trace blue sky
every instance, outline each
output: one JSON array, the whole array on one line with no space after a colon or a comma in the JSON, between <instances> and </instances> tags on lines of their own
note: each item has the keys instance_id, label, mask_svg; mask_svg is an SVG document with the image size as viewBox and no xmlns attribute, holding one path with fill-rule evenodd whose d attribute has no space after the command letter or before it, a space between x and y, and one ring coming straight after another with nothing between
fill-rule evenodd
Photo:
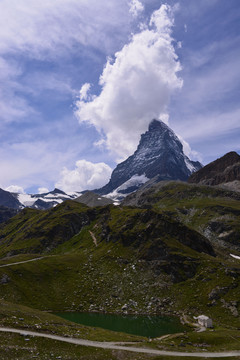
<instances>
[{"instance_id":1,"label":"blue sky","mask_svg":"<svg viewBox=\"0 0 240 360\"><path fill-rule=\"evenodd\" d=\"M240 51L240 0L183 0L166 2L153 0L116 0L112 1L82 0L11 0L1 0L0 5L1 28L0 33L0 162L1 166L0 187L6 189L33 192L59 187L66 191L92 189L105 184L117 162L131 154L137 146L140 134L147 130L149 121L154 117L161 117L186 143L187 154L193 159L199 159L204 165L229 151L240 151L240 90L240 69L239 65Z\"/></svg>"}]
</instances>

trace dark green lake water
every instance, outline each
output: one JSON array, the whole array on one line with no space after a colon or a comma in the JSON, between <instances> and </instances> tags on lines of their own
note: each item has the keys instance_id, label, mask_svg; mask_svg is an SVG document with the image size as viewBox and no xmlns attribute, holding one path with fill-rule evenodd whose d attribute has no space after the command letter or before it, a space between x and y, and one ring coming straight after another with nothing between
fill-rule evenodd
<instances>
[{"instance_id":1,"label":"dark green lake water","mask_svg":"<svg viewBox=\"0 0 240 360\"><path fill-rule=\"evenodd\" d=\"M103 328L105 329L137 335L154 338L163 335L171 333L175 333L180 332L185 330L185 328L180 322L177 318L154 316L128 316L107 314L91 313L66 312L64 313L55 314L63 318L83 325Z\"/></svg>"}]
</instances>

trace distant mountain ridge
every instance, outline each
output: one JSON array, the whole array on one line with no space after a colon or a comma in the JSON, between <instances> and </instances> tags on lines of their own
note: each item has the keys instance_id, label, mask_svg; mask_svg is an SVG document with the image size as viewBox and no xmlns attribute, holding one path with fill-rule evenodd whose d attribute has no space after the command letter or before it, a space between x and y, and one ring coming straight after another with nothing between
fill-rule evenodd
<instances>
[{"instance_id":1,"label":"distant mountain ridge","mask_svg":"<svg viewBox=\"0 0 240 360\"><path fill-rule=\"evenodd\" d=\"M41 210L47 209L55 206L61 203L66 200L70 199L74 199L82 194L80 192L70 193L72 194L67 194L63 191L59 189L55 188L54 190L46 193L36 194L15 194L15 195L22 206L22 208L27 207L29 207Z\"/></svg>"},{"instance_id":2,"label":"distant mountain ridge","mask_svg":"<svg viewBox=\"0 0 240 360\"><path fill-rule=\"evenodd\" d=\"M55 188L53 191L45 193L39 194L32 194L12 193L8 191L4 190L0 188L0 204L1 210L0 223L6 220L14 215L19 211L26 207L35 208L33 209L43 210L51 208L61 203L66 200L72 199L72 200L80 196L82 193L78 192L67 194L63 191ZM9 211L13 209L15 211Z\"/></svg>"},{"instance_id":3,"label":"distant mountain ridge","mask_svg":"<svg viewBox=\"0 0 240 360\"><path fill-rule=\"evenodd\" d=\"M148 130L142 135L138 146L134 154L121 163L113 170L110 181L104 187L92 191L74 192L68 194L61 190L56 188L52 191L40 194L29 194L13 193L0 189L0 201L1 213L0 222L5 221L23 208L28 207L40 210L45 210L53 207L67 200L75 200L91 207L98 206L102 206L123 200L127 195L132 193L140 188L144 190L159 182L177 180L206 185L217 185L229 190L236 191L240 191L240 156L235 152L230 152L222 157L203 167L198 161L191 161L184 153L182 143L173 131L164 122L154 119L149 125Z\"/></svg>"},{"instance_id":4,"label":"distant mountain ridge","mask_svg":"<svg viewBox=\"0 0 240 360\"><path fill-rule=\"evenodd\" d=\"M136 151L124 161L118 165L112 173L109 183L100 189L95 191L103 196L115 192L122 196L137 189L143 184L150 179L157 177L157 181L166 180L179 180L186 181L192 172L199 170L203 166L197 161L192 161L183 153L183 146L181 142L174 132L162 121L154 119L149 125L148 131L141 135L140 141ZM116 196L116 193L111 196Z\"/></svg>"}]
</instances>

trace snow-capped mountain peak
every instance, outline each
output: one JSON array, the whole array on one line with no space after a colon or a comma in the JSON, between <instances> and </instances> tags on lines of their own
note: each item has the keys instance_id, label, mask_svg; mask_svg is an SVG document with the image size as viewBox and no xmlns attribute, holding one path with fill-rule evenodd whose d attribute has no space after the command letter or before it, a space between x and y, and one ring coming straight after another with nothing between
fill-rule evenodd
<instances>
[{"instance_id":1,"label":"snow-capped mountain peak","mask_svg":"<svg viewBox=\"0 0 240 360\"><path fill-rule=\"evenodd\" d=\"M22 206L22 208L26 207L30 207L38 209L47 209L55 206L59 204L68 199L74 199L80 196L81 194L80 192L70 193L72 194L67 194L63 191L55 188L53 191L47 193L35 194L14 194L17 199Z\"/></svg>"},{"instance_id":2,"label":"snow-capped mountain peak","mask_svg":"<svg viewBox=\"0 0 240 360\"><path fill-rule=\"evenodd\" d=\"M196 171L203 166L198 162L191 161L183 152L183 146L181 142L174 132L162 121L154 119L149 125L148 131L141 135L140 141L136 151L127 159L118 165L113 172L110 180L108 184L97 191L99 194L104 195L111 194L117 191L120 197L135 190L143 184L140 182L133 187L130 184L130 187L122 189L123 184L127 184L130 179L134 179L134 177L140 177L144 175L148 180L156 177L157 181L166 180L181 180L185 181L190 176L192 172Z\"/></svg>"}]
</instances>

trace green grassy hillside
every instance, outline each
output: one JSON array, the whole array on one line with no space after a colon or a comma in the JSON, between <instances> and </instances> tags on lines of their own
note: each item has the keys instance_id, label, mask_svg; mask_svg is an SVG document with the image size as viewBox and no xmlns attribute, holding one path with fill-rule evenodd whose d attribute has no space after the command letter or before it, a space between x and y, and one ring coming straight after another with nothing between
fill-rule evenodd
<instances>
[{"instance_id":1,"label":"green grassy hillside","mask_svg":"<svg viewBox=\"0 0 240 360\"><path fill-rule=\"evenodd\" d=\"M125 205L130 205L145 208L152 208L161 213L166 213L174 219L183 223L187 226L197 231L209 239L217 251L222 251L222 256L226 253L228 257L230 250L240 253L240 194L236 192L228 191L215 187L197 185L180 182L170 182L166 183L162 182L157 184L150 188L135 193L128 196L124 202Z\"/></svg>"},{"instance_id":2,"label":"green grassy hillside","mask_svg":"<svg viewBox=\"0 0 240 360\"><path fill-rule=\"evenodd\" d=\"M216 322L223 325L239 326L238 315L240 290L239 286L240 274L239 260L222 256L218 249L214 250L210 242L202 235L179 221L180 217L176 216L178 210L174 209L173 200L169 197L168 210L163 211L159 206L160 202L156 202L153 209L109 206L91 209L74 202L68 201L51 210L41 211L27 209L13 218L1 228L0 252L2 255L1 264L11 263L36 257L44 257L35 261L11 266L0 267L0 288L1 298L14 303L23 304L40 310L59 311L69 310L82 311L101 311L125 313L173 314L179 316L184 313L194 316L204 313L213 317ZM233 199L233 202L237 209L237 200Z\"/></svg>"}]
</instances>

